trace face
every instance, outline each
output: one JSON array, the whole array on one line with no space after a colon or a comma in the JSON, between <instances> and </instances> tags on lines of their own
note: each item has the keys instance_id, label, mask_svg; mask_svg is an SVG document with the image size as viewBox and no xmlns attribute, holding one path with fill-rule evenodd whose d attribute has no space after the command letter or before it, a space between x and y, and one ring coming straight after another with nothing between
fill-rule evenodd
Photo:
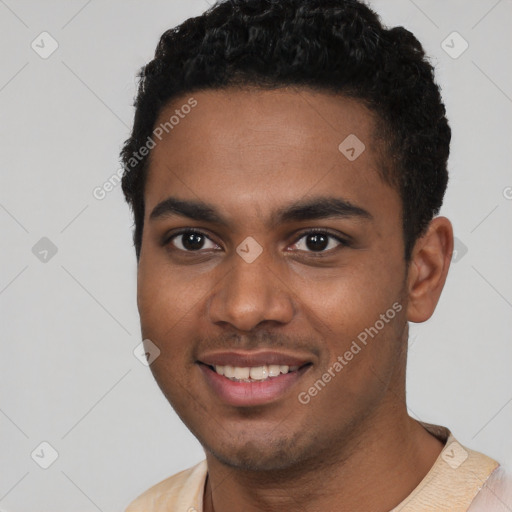
<instances>
[{"instance_id":1,"label":"face","mask_svg":"<svg viewBox=\"0 0 512 512\"><path fill-rule=\"evenodd\" d=\"M386 415L393 407L393 399L404 384L405 286L406 269L399 195L379 177L379 151L373 135L374 121L371 112L356 100L305 90L278 89L273 91L251 90L200 91L191 95L197 103L152 150L145 192L145 219L138 273L138 301L143 337L158 346L160 354L151 365L152 373L169 402L210 455L229 466L250 469L282 469L323 457L365 424L369 418ZM163 111L157 124L164 123L191 98L187 96L176 100Z\"/></svg>"}]
</instances>

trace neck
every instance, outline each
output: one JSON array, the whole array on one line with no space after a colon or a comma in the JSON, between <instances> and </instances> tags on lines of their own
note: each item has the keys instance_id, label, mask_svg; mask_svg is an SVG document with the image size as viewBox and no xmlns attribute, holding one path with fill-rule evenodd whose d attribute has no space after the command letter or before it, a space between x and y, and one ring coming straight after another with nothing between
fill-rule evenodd
<instances>
[{"instance_id":1,"label":"neck","mask_svg":"<svg viewBox=\"0 0 512 512\"><path fill-rule=\"evenodd\" d=\"M265 510L271 512L297 508L305 512L320 510L342 512L388 512L404 500L421 481L431 468L443 447L442 443L423 428L419 423L408 416L405 405L397 406L396 396L390 396L388 404L382 408L386 413L378 413L367 418L350 438L341 440L336 447L330 447L330 454L319 454L314 460L301 464L299 468L289 468L276 472L256 472L227 467L207 451L208 476L205 488L204 503L204 512L237 512L241 510L249 512Z\"/></svg>"}]
</instances>

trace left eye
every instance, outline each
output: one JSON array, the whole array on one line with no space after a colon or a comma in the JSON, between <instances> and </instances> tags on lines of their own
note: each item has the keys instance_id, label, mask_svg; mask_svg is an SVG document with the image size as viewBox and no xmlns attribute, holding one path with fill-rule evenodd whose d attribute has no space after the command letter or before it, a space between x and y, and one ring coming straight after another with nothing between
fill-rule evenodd
<instances>
[{"instance_id":1,"label":"left eye","mask_svg":"<svg viewBox=\"0 0 512 512\"><path fill-rule=\"evenodd\" d=\"M322 232L312 232L304 235L292 246L298 250L309 252L325 252L335 248L340 245L344 245L344 242L340 239L330 234Z\"/></svg>"}]
</instances>

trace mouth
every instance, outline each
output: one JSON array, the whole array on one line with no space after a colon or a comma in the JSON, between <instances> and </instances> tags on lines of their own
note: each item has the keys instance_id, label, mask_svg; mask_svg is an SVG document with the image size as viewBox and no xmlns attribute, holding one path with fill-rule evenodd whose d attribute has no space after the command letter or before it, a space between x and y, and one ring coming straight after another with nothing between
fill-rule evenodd
<instances>
[{"instance_id":1,"label":"mouth","mask_svg":"<svg viewBox=\"0 0 512 512\"><path fill-rule=\"evenodd\" d=\"M207 365L211 370L224 377L234 382L245 382L249 383L254 382L262 382L297 371L302 368L311 364L312 363L306 363L302 366L276 365L274 364L250 367L242 367L227 365Z\"/></svg>"},{"instance_id":2,"label":"mouth","mask_svg":"<svg viewBox=\"0 0 512 512\"><path fill-rule=\"evenodd\" d=\"M266 404L282 399L312 366L313 362L287 355L267 352L254 354L226 353L203 357L201 361L196 361L201 370L207 384L216 397L226 404L239 407L246 407Z\"/></svg>"}]
</instances>

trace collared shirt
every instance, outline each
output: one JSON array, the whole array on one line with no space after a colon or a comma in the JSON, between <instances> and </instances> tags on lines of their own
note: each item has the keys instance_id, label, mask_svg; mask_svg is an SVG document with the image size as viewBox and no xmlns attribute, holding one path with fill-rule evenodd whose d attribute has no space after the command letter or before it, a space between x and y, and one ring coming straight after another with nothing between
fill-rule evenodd
<instances>
[{"instance_id":1,"label":"collared shirt","mask_svg":"<svg viewBox=\"0 0 512 512\"><path fill-rule=\"evenodd\" d=\"M444 443L443 449L430 470L411 494L390 512L512 512L512 480L503 470L496 461L485 455L462 446L446 427L422 423L426 429ZM203 512L203 500L207 471L207 462L203 460L195 466L170 477L155 485L142 494L129 505L125 512Z\"/></svg>"}]
</instances>

